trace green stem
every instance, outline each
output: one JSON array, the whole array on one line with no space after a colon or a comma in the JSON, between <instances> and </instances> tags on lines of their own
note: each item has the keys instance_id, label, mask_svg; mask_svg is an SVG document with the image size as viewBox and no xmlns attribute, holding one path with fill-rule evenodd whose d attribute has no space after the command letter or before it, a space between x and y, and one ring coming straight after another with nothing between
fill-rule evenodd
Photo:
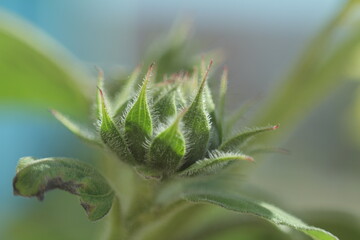
<instances>
[{"instance_id":1,"label":"green stem","mask_svg":"<svg viewBox=\"0 0 360 240\"><path fill-rule=\"evenodd\" d=\"M120 204L118 198L116 198L113 204L112 209L110 215L109 224L105 239L108 240L119 240L126 239L127 232L123 225L121 214Z\"/></svg>"}]
</instances>

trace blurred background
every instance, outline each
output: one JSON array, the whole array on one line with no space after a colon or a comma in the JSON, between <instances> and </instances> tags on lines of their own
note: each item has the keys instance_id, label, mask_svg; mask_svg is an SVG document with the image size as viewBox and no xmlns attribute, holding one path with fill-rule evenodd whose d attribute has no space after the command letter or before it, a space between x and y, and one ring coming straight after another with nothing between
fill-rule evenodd
<instances>
[{"instance_id":1,"label":"blurred background","mask_svg":"<svg viewBox=\"0 0 360 240\"><path fill-rule=\"evenodd\" d=\"M288 87L283 81L289 78L311 43L328 25L341 10L347 1L340 0L298 1L263 0L243 1L232 0L214 1L192 0L175 1L155 0L151 1L115 0L57 1L35 0L0 0L0 26L0 145L1 159L0 168L0 239L54 239L52 234L61 232L59 225L71 229L75 220L78 230L55 239L96 239L97 229L101 228L102 222L89 223L78 205L77 200L58 192L50 193L44 203L12 196L11 183L19 157L28 156L42 157L53 156L76 157L83 160L90 160L93 156L90 148L75 137L52 118L48 110L50 105L76 115L74 105L85 106L84 95L89 94L95 82L96 74L95 65L103 68L107 76L143 63L145 50L167 34L179 19L190 19L193 26L192 34L193 55L219 48L224 53L224 63L229 67L229 103L227 107L231 110L250 100L255 102L243 119L245 125L258 116L267 123L273 123L261 111L261 106L267 106L267 100ZM291 151L289 155L260 156L260 161L245 180L248 186L271 195L275 203L306 219L310 212L325 212L351 223L359 230L360 206L360 143L358 133L360 128L358 86L360 74L356 69L356 53L340 74L332 73L339 80L328 91L325 79L319 86L319 94L312 92L312 85L307 83L310 90L306 90L299 101L309 102L305 105L284 101L279 115L293 110L302 113L287 122L280 119L282 137L271 145L279 146ZM356 13L343 22L329 48L336 49L339 43L359 27ZM339 54L337 66L350 59L347 55ZM21 40L28 46L34 46L40 54L21 47ZM42 229L44 215L54 224ZM61 61L63 69L51 70L55 61ZM349 52L355 53L359 42L354 39ZM38 59L44 56L51 56L53 63L45 63ZM79 87L83 89L82 94L68 92ZM61 75L64 69L70 70L71 75ZM309 217L306 221L316 223L316 217ZM30 215L40 219L30 221ZM63 199L60 203L54 200L58 197ZM42 80L34 82L39 75ZM73 83L72 78L76 78L78 83ZM64 98L65 91L71 94ZM304 67L303 72L312 70ZM49 102L43 101L48 96Z\"/></svg>"}]
</instances>

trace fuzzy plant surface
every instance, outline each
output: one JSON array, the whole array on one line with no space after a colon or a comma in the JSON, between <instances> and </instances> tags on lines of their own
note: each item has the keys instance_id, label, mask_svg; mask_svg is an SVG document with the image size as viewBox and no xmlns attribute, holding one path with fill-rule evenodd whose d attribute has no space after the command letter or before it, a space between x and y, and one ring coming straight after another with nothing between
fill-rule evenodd
<instances>
[{"instance_id":1,"label":"fuzzy plant surface","mask_svg":"<svg viewBox=\"0 0 360 240\"><path fill-rule=\"evenodd\" d=\"M307 225L300 220L271 205L261 201L249 199L236 191L228 192L218 183L225 172L235 167L237 162L253 162L254 158L249 153L265 150L254 146L254 137L279 128L279 124L247 129L235 135L225 134L224 130L230 127L225 123L224 109L227 85L227 72L225 68L220 80L218 98L215 104L207 81L211 70L212 60L206 67L203 60L202 63L195 65L191 71L159 76L157 70L157 65L151 64L146 73L142 73L141 68L136 68L130 77L121 82L121 88L109 95L104 83L103 75L100 71L96 93L95 120L92 128L84 127L58 111L52 110L53 115L72 132L85 141L95 144L117 161L132 169L141 180L137 187L143 190L142 184L147 186L143 193L136 195L132 202L140 205L127 208L123 206L122 193L118 190L118 182L104 171L102 175L99 169L77 160L65 158L53 158L35 159L31 157L20 158L13 183L14 194L43 200L45 192L55 189L64 190L79 197L81 204L90 220L98 220L107 214L113 206L110 229L106 239L147 239L146 234L148 227L159 219L187 207L202 204L212 204L236 212L254 215L276 224L296 229L317 240L333 240L337 239L334 235L321 229ZM145 203L146 207L139 207Z\"/></svg>"}]
</instances>

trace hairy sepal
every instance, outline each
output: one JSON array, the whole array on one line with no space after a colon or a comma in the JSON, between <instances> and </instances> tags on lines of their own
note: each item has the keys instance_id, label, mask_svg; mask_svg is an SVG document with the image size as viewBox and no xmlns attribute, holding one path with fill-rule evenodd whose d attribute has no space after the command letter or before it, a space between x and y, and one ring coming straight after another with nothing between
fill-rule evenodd
<instances>
[{"instance_id":1,"label":"hairy sepal","mask_svg":"<svg viewBox=\"0 0 360 240\"><path fill-rule=\"evenodd\" d=\"M185 158L185 163L184 167L189 166L197 160L202 159L206 151L208 145L210 134L210 127L211 129L210 121L206 107L204 101L204 91L206 83L207 77L211 64L211 62L207 71L204 76L199 89L195 98L183 118L184 128L186 135L187 140L190 147L187 152Z\"/></svg>"},{"instance_id":2,"label":"hairy sepal","mask_svg":"<svg viewBox=\"0 0 360 240\"><path fill-rule=\"evenodd\" d=\"M166 123L169 118L175 116L177 109L175 99L175 94L177 87L178 89L178 84L176 86L168 90L166 90L154 104L153 109L157 116L157 120L161 123Z\"/></svg>"},{"instance_id":3,"label":"hairy sepal","mask_svg":"<svg viewBox=\"0 0 360 240\"><path fill-rule=\"evenodd\" d=\"M180 121L183 114L182 112L175 120L170 126L156 136L151 143L149 150L148 163L151 168L163 173L163 175L171 175L179 166L185 154L186 146L185 140L183 135L180 130Z\"/></svg>"},{"instance_id":4,"label":"hairy sepal","mask_svg":"<svg viewBox=\"0 0 360 240\"><path fill-rule=\"evenodd\" d=\"M261 133L278 129L279 125L275 125L273 126L261 127L248 130L241 133L231 138L223 143L219 148L222 151L227 151L238 150L248 141L252 138Z\"/></svg>"},{"instance_id":5,"label":"hairy sepal","mask_svg":"<svg viewBox=\"0 0 360 240\"><path fill-rule=\"evenodd\" d=\"M210 174L218 171L223 168L229 163L233 161L239 161L237 160L244 161L242 160L249 161L254 161L254 159L250 156L239 153L223 152L218 151L214 151L209 153L209 157L201 160L196 161L196 162L186 169L182 171L179 175L184 176L192 176L204 174Z\"/></svg>"},{"instance_id":6,"label":"hairy sepal","mask_svg":"<svg viewBox=\"0 0 360 240\"><path fill-rule=\"evenodd\" d=\"M101 116L102 116L101 120L100 129L100 135L103 142L107 145L109 149L117 155L119 159L123 161L132 165L137 164L131 152L130 151L124 138L120 131L115 124L113 120L109 114L104 101L103 94L102 90L99 89L100 99L100 103L102 107Z\"/></svg>"},{"instance_id":7,"label":"hairy sepal","mask_svg":"<svg viewBox=\"0 0 360 240\"><path fill-rule=\"evenodd\" d=\"M127 140L129 144L129 147L135 158L137 162L143 163L146 150L144 146L147 140L152 136L153 132L153 127L152 118L147 99L147 86L152 70L152 66L150 66L149 70L146 76L139 92L133 104L127 114L125 118L125 135Z\"/></svg>"}]
</instances>

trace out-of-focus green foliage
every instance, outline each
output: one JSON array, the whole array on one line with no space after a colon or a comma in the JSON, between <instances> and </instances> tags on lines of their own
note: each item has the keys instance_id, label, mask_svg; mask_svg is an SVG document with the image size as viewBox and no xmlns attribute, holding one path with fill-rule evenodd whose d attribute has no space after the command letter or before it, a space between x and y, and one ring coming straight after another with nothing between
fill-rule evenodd
<instances>
[{"instance_id":1,"label":"out-of-focus green foliage","mask_svg":"<svg viewBox=\"0 0 360 240\"><path fill-rule=\"evenodd\" d=\"M299 62L287 78L270 94L270 98L264 106L255 120L259 123L263 124L272 121L279 122L289 130L295 127L297 123L325 97L341 85L349 73L349 66L352 62L360 41L360 22L351 19L355 15L360 4L359 0L349 0L340 11L323 29L313 40L305 50ZM345 36L339 37L339 31L346 29L340 33Z\"/></svg>"},{"instance_id":2,"label":"out-of-focus green foliage","mask_svg":"<svg viewBox=\"0 0 360 240\"><path fill-rule=\"evenodd\" d=\"M356 239L360 239L360 219L356 217L346 213L336 211L315 211L311 213L304 214L304 218L311 222L313 224L320 227L327 229L332 229L332 232L337 235L339 239L346 240Z\"/></svg>"},{"instance_id":3,"label":"out-of-focus green foliage","mask_svg":"<svg viewBox=\"0 0 360 240\"><path fill-rule=\"evenodd\" d=\"M82 209L78 207L78 200L69 194L64 194L61 192L52 192L47 195L47 201L39 203L34 201L25 207L24 211L14 216L8 218L6 225L10 227L0 233L1 239L16 240L46 240L50 239L54 240L75 239L79 239L94 240L99 239L103 226L103 224L89 221Z\"/></svg>"},{"instance_id":4,"label":"out-of-focus green foliage","mask_svg":"<svg viewBox=\"0 0 360 240\"><path fill-rule=\"evenodd\" d=\"M68 55L65 50L58 46L40 32L30 25L0 11L0 69L1 73L0 90L0 103L5 103L18 104L22 106L39 106L43 108L55 108L72 114L78 117L83 117L87 111L88 104L88 100L86 96L84 81L89 76L81 68L83 67Z\"/></svg>"}]
</instances>

